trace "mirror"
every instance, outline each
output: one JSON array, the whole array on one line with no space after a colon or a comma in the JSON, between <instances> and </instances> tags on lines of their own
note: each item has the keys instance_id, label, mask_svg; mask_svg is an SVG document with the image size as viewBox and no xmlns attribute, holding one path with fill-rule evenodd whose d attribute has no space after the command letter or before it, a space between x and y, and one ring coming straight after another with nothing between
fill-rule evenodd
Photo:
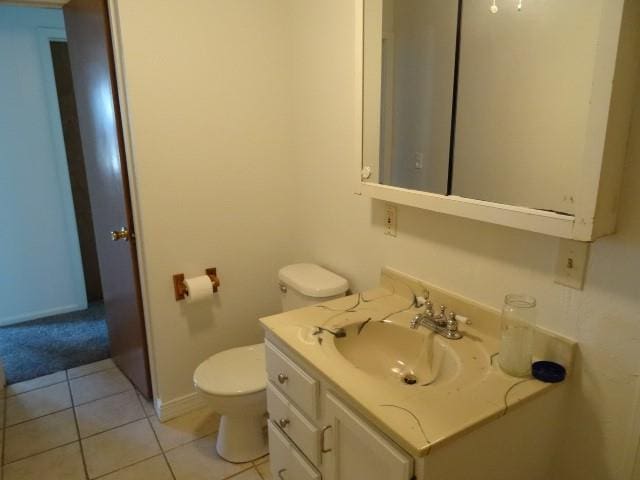
<instances>
[{"instance_id":1,"label":"mirror","mask_svg":"<svg viewBox=\"0 0 640 480\"><path fill-rule=\"evenodd\" d=\"M524 0L521 11L511 2L497 1L498 13L490 13L486 0L465 0L462 14L456 131L451 194L505 204L573 214L580 164L587 132L594 70L602 5L601 1L565 0L556 2Z\"/></svg>"},{"instance_id":2,"label":"mirror","mask_svg":"<svg viewBox=\"0 0 640 480\"><path fill-rule=\"evenodd\" d=\"M363 165L370 168L372 175L365 182L572 215L587 135L598 40L603 1L564 0L560 2L523 0L519 1L496 0L496 9L491 0L364 0Z\"/></svg>"},{"instance_id":3,"label":"mirror","mask_svg":"<svg viewBox=\"0 0 640 480\"><path fill-rule=\"evenodd\" d=\"M370 165L376 181L382 184L417 190L446 194L448 189L456 42L458 26L458 2L449 0L365 0L364 25L364 64L365 144L372 148L364 157L373 160Z\"/></svg>"}]
</instances>

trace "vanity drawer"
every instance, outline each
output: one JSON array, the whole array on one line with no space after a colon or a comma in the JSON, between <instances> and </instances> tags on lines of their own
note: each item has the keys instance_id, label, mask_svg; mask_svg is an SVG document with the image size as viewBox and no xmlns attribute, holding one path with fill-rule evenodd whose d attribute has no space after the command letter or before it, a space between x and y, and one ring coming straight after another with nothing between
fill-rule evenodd
<instances>
[{"instance_id":1,"label":"vanity drawer","mask_svg":"<svg viewBox=\"0 0 640 480\"><path fill-rule=\"evenodd\" d=\"M272 421L269 421L269 434L270 464L271 472L274 479L289 480L321 480L321 474L299 453L295 447Z\"/></svg>"},{"instance_id":2,"label":"vanity drawer","mask_svg":"<svg viewBox=\"0 0 640 480\"><path fill-rule=\"evenodd\" d=\"M284 354L277 349L274 345L267 341L266 343L266 358L267 374L270 381L302 410L306 414L313 419L317 419L318 386L318 382L306 373Z\"/></svg>"},{"instance_id":3,"label":"vanity drawer","mask_svg":"<svg viewBox=\"0 0 640 480\"><path fill-rule=\"evenodd\" d=\"M286 398L270 381L267 385L267 403L270 420L279 426L305 455L314 463L317 465L320 459L319 434L319 429L306 419L304 415L292 404Z\"/></svg>"}]
</instances>

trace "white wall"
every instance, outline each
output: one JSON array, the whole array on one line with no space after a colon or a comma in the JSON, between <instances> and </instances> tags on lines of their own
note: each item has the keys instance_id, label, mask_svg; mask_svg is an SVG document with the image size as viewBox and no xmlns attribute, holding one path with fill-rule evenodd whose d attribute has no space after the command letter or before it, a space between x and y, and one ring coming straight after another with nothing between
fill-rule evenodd
<instances>
[{"instance_id":1,"label":"white wall","mask_svg":"<svg viewBox=\"0 0 640 480\"><path fill-rule=\"evenodd\" d=\"M585 291L579 292L553 284L553 270L557 239L403 207L398 209L398 238L383 236L383 204L353 194L354 146L359 140L354 134L354 53L354 3L341 0L312 1L291 0L293 10L294 82L293 153L300 187L297 192L298 222L302 241L298 256L327 265L348 278L357 291L377 284L380 267L385 264L499 308L505 292L525 291L539 298L540 324L580 341L581 366L577 376L564 440L565 450L559 455L556 468L549 480L586 479L601 480L630 478L624 471L629 447L636 448L629 440L637 380L640 369L639 348L640 330L640 211L640 104L636 109L632 149L626 170L618 234L598 241L593 247Z\"/></svg>"},{"instance_id":2,"label":"white wall","mask_svg":"<svg viewBox=\"0 0 640 480\"><path fill-rule=\"evenodd\" d=\"M64 24L61 11L0 6L0 226L0 325L86 307L86 295L72 199L50 54L43 28L59 30L54 35L64 34Z\"/></svg>"},{"instance_id":3,"label":"white wall","mask_svg":"<svg viewBox=\"0 0 640 480\"><path fill-rule=\"evenodd\" d=\"M145 283L153 353L155 364L156 394L163 404L193 393L192 377L195 366L214 353L233 346L261 342L262 334L258 317L279 311L277 269L290 260L293 237L289 208L294 201L289 148L289 42L286 4L277 0L191 0L187 9L182 1L126 0L118 1L118 16L133 144L132 154L140 218L139 231L145 268ZM217 267L222 286L213 301L191 306L176 302L173 297L172 274L182 272L189 276L201 275L206 267Z\"/></svg>"}]
</instances>

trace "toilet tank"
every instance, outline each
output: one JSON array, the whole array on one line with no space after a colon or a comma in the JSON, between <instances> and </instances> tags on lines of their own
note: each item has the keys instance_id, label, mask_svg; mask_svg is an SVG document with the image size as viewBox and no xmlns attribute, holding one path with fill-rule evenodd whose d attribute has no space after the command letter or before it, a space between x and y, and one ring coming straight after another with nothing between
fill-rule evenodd
<instances>
[{"instance_id":1,"label":"toilet tank","mask_svg":"<svg viewBox=\"0 0 640 480\"><path fill-rule=\"evenodd\" d=\"M278 276L280 284L282 312L321 303L332 299L344 296L349 288L347 280L334 273L315 264L302 263L285 266L279 270Z\"/></svg>"}]
</instances>

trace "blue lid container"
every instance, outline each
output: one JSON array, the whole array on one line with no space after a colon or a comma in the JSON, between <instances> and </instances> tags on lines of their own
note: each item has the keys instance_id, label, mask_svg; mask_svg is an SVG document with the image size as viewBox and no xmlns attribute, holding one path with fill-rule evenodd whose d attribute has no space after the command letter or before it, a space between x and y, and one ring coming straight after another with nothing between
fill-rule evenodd
<instances>
[{"instance_id":1,"label":"blue lid container","mask_svg":"<svg viewBox=\"0 0 640 480\"><path fill-rule=\"evenodd\" d=\"M537 361L532 364L532 374L534 378L547 383L558 383L563 381L566 376L566 369L561 365L557 363L548 361Z\"/></svg>"}]
</instances>

